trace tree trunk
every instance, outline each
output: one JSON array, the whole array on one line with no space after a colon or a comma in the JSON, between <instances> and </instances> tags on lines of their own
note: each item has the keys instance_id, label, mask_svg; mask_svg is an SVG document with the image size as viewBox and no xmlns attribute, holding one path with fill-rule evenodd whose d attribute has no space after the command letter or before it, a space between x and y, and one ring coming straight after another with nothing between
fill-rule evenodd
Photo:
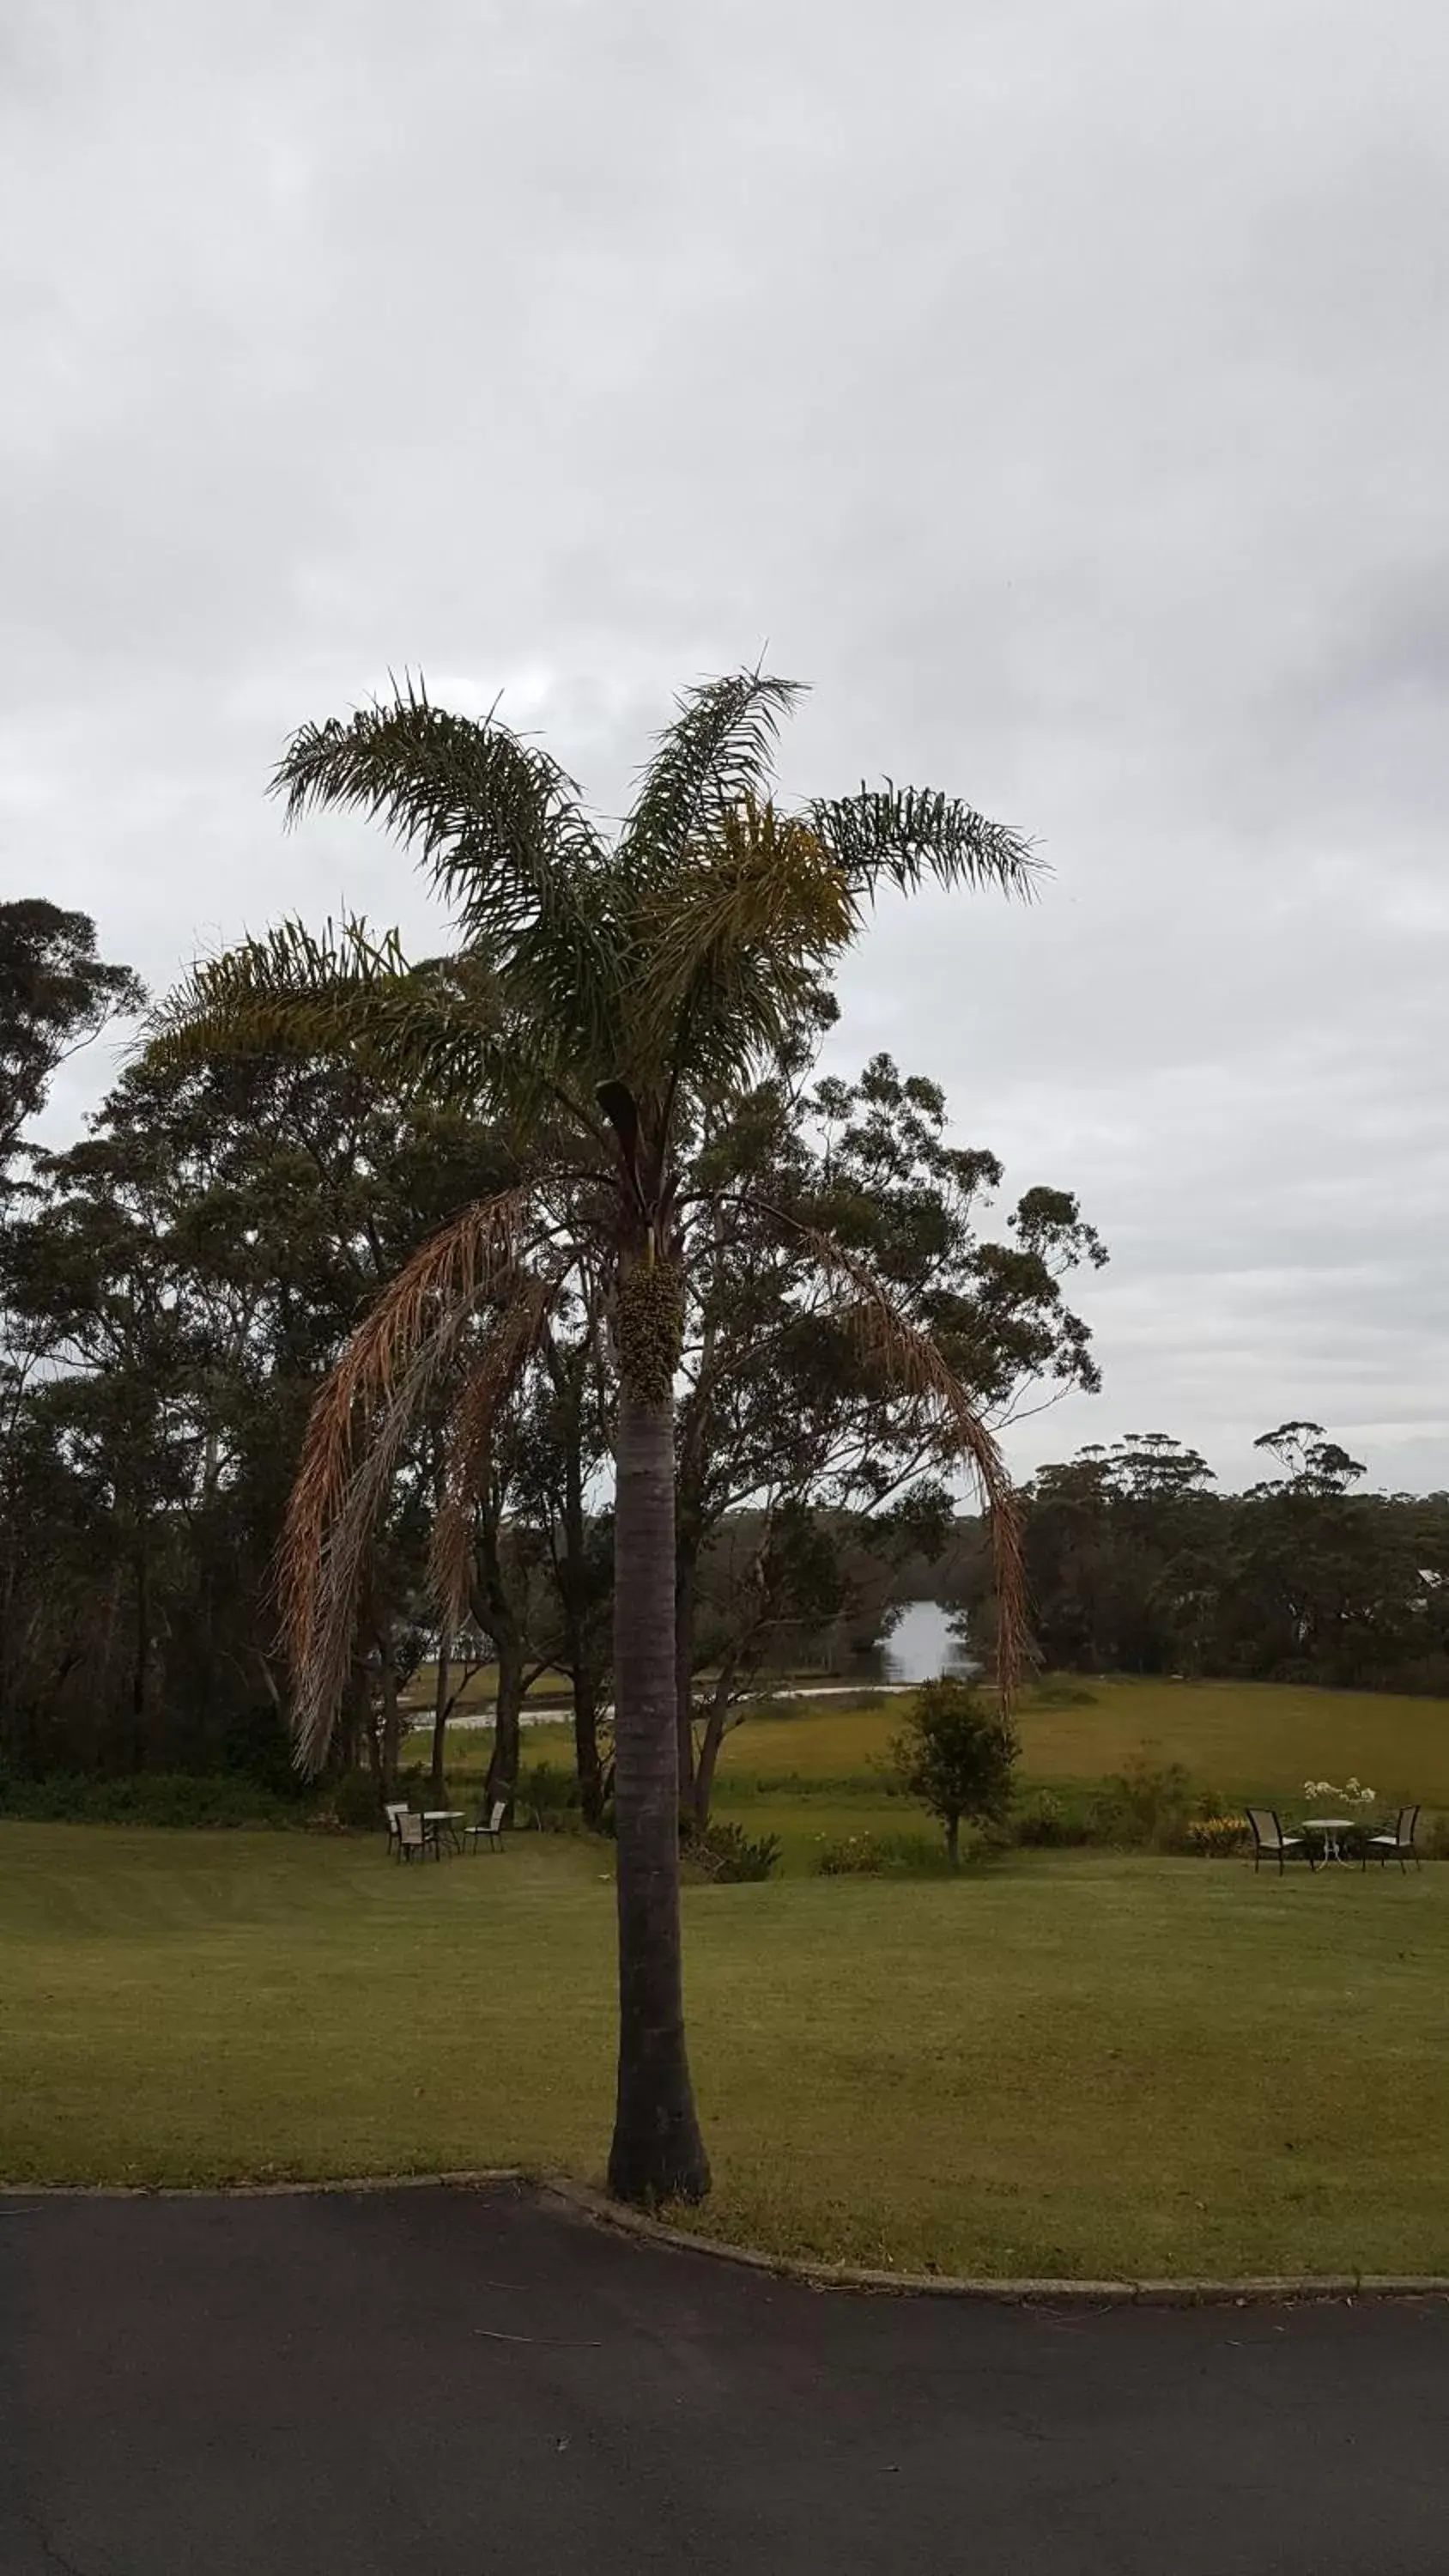
<instances>
[{"instance_id":1,"label":"tree trunk","mask_svg":"<svg viewBox=\"0 0 1449 2576\"><path fill-rule=\"evenodd\" d=\"M696 1791L693 1729L694 1653L698 1541L677 1533L675 1581L675 1694L680 1804L682 1813L688 1811Z\"/></svg>"},{"instance_id":2,"label":"tree trunk","mask_svg":"<svg viewBox=\"0 0 1449 2576\"><path fill-rule=\"evenodd\" d=\"M572 1664L574 1715L574 1744L582 1814L591 1827L598 1827L603 1809L602 1780L598 1741L597 1695L592 1667L584 1655Z\"/></svg>"},{"instance_id":3,"label":"tree trunk","mask_svg":"<svg viewBox=\"0 0 1449 2576\"><path fill-rule=\"evenodd\" d=\"M148 1534L143 1521L140 1529L135 1557L135 1631L130 1700L131 1720L131 1769L138 1773L143 1769L145 1758L145 1727L151 1620L150 1573Z\"/></svg>"},{"instance_id":4,"label":"tree trunk","mask_svg":"<svg viewBox=\"0 0 1449 2576\"><path fill-rule=\"evenodd\" d=\"M945 1838L950 1865L954 1868L958 1866L959 1858L959 1816L952 1814L945 1819Z\"/></svg>"},{"instance_id":5,"label":"tree trunk","mask_svg":"<svg viewBox=\"0 0 1449 2576\"><path fill-rule=\"evenodd\" d=\"M506 1578L502 1550L499 1496L490 1492L479 1515L479 1555L482 1598L475 1597L475 1618L480 1608L495 1651L498 1672L494 1743L484 1792L489 1803L502 1796L511 1804L517 1785L520 1749L520 1728L525 1660L523 1636Z\"/></svg>"},{"instance_id":6,"label":"tree trunk","mask_svg":"<svg viewBox=\"0 0 1449 2576\"><path fill-rule=\"evenodd\" d=\"M674 2198L698 2202L709 2189L709 2167L695 2115L684 2033L678 1851L679 1805L674 1644L674 1463L672 1398L651 1400L631 1390L626 1370L618 1399L615 1549L616 1816L620 2018L616 2120L608 2168L609 2188L620 2199L648 2206Z\"/></svg>"},{"instance_id":7,"label":"tree trunk","mask_svg":"<svg viewBox=\"0 0 1449 2576\"><path fill-rule=\"evenodd\" d=\"M380 1681L382 1713L381 1742L381 1774L384 1800L396 1800L402 1727L397 1678L388 1638L380 1639L381 1649Z\"/></svg>"},{"instance_id":8,"label":"tree trunk","mask_svg":"<svg viewBox=\"0 0 1449 2576\"><path fill-rule=\"evenodd\" d=\"M445 1794L445 1764L446 1734L450 1705L451 1654L446 1636L440 1632L437 1662L430 1776L431 1790L438 1805L442 1804Z\"/></svg>"},{"instance_id":9,"label":"tree trunk","mask_svg":"<svg viewBox=\"0 0 1449 2576\"><path fill-rule=\"evenodd\" d=\"M494 1743L485 1786L485 1799L490 1806L497 1798L505 1798L511 1807L517 1788L521 1746L521 1714L524 1692L524 1655L516 1633L494 1634L498 1673Z\"/></svg>"},{"instance_id":10,"label":"tree trunk","mask_svg":"<svg viewBox=\"0 0 1449 2576\"><path fill-rule=\"evenodd\" d=\"M564 1468L563 1563L560 1570L566 1658L573 1690L575 1755L584 1817L591 1826L598 1826L602 1810L601 1777L597 1729L597 1689L588 1631L587 1531L582 1454L577 1438L571 1437L566 1444Z\"/></svg>"},{"instance_id":11,"label":"tree trunk","mask_svg":"<svg viewBox=\"0 0 1449 2576\"><path fill-rule=\"evenodd\" d=\"M727 1728L736 1659L732 1654L727 1657L716 1682L693 1781L692 1809L695 1828L702 1831L709 1823L713 1786L719 1755Z\"/></svg>"}]
</instances>

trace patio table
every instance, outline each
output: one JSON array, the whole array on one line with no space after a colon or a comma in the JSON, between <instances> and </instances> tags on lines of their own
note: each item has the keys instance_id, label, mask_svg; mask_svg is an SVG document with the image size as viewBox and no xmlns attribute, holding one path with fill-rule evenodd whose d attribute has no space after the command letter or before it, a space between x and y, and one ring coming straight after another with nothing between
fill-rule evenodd
<instances>
[{"instance_id":1,"label":"patio table","mask_svg":"<svg viewBox=\"0 0 1449 2576\"><path fill-rule=\"evenodd\" d=\"M423 1812L424 1829L439 1848L445 1832L455 1852L461 1850L460 1828L465 1820L465 1810L439 1810Z\"/></svg>"},{"instance_id":2,"label":"patio table","mask_svg":"<svg viewBox=\"0 0 1449 2576\"><path fill-rule=\"evenodd\" d=\"M1323 1840L1323 1862L1349 1865L1342 1852L1339 1839L1342 1834L1353 1831L1360 1820L1346 1817L1313 1817L1302 1820L1301 1830L1306 1834L1316 1834Z\"/></svg>"}]
</instances>

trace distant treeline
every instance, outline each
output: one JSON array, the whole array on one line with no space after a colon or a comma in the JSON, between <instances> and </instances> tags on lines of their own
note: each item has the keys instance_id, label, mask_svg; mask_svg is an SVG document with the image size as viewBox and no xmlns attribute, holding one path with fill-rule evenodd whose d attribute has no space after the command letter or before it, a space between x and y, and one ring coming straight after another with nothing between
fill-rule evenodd
<instances>
[{"instance_id":1,"label":"distant treeline","mask_svg":"<svg viewBox=\"0 0 1449 2576\"><path fill-rule=\"evenodd\" d=\"M1449 1695L1449 1496L1358 1492L1364 1469L1315 1423L1288 1422L1263 1435L1264 1478L1240 1493L1218 1493L1204 1459L1164 1434L1130 1438L1115 1449L1087 1448L1074 1461L1042 1469L1024 1492L1025 1546L1035 1650L1044 1666L1061 1669L1233 1677ZM982 1622L989 1621L984 1550L969 1549L963 1592Z\"/></svg>"}]
</instances>

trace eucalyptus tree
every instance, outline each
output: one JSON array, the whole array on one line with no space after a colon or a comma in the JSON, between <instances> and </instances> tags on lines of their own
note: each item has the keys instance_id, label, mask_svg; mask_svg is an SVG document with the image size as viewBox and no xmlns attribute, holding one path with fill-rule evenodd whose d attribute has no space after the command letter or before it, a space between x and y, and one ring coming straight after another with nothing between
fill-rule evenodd
<instances>
[{"instance_id":1,"label":"eucalyptus tree","mask_svg":"<svg viewBox=\"0 0 1449 2576\"><path fill-rule=\"evenodd\" d=\"M952 1466L953 1426L853 1346L847 1323L821 1307L812 1238L822 1230L867 1263L903 1315L926 1332L993 1428L1099 1380L1087 1325L1068 1307L1061 1283L1077 1267L1103 1265L1108 1254L1071 1193L1039 1187L1024 1193L995 1237L985 1222L1004 1170L992 1153L950 1144L945 1094L928 1079L901 1076L889 1055L875 1055L856 1082L806 1080L815 1053L803 1042L787 1061L727 1108L695 1152L694 1171L708 1185L695 1224L678 1430L676 1637L681 1772L691 1764L697 1673L710 1670L695 1816L707 1817L710 1762L733 1679L744 1683L753 1657L809 1598L822 1613L839 1571L826 1582L820 1550L828 1524L850 1514L860 1539L915 1497L922 1506ZM726 1516L745 1509L750 1523L716 1546ZM802 1514L818 1524L807 1546ZM781 1227L782 1210L806 1224Z\"/></svg>"},{"instance_id":2,"label":"eucalyptus tree","mask_svg":"<svg viewBox=\"0 0 1449 2576\"><path fill-rule=\"evenodd\" d=\"M882 889L939 884L1029 893L1035 864L1025 842L953 796L885 785L788 809L775 798L775 750L795 685L751 669L689 688L655 745L623 824L605 832L551 754L497 720L449 713L410 680L388 700L298 731L276 772L290 821L320 807L373 817L411 850L454 915L457 941L449 955L410 966L397 941L354 922L315 935L293 921L197 969L169 1006L155 1042L175 1052L255 1047L353 1054L496 1127L514 1159L507 1185L462 1210L387 1287L317 1400L292 1501L284 1555L284 1624L293 1662L298 1760L321 1763L335 1718L370 1529L412 1425L442 1385L453 1389L432 1564L445 1617L467 1598L473 1509L497 1414L579 1277L604 1282L614 1363L616 1810L620 2032L611 2189L632 2201L702 2197L710 2179L687 2070L680 1953L674 1629L675 1385L682 1344L692 1201L687 1152L707 1113L778 1057ZM781 1212L869 1346L940 1410L992 1513L1002 1596L1002 1679L1010 1683L1017 1610L1016 1522L1000 1457L966 1389L851 1248Z\"/></svg>"},{"instance_id":3,"label":"eucalyptus tree","mask_svg":"<svg viewBox=\"0 0 1449 2576\"><path fill-rule=\"evenodd\" d=\"M140 1012L147 997L131 969L99 959L95 924L85 913L65 911L41 897L0 903L0 1177L15 1153L24 1125L42 1109L54 1075L67 1058L96 1038L114 1017Z\"/></svg>"}]
</instances>

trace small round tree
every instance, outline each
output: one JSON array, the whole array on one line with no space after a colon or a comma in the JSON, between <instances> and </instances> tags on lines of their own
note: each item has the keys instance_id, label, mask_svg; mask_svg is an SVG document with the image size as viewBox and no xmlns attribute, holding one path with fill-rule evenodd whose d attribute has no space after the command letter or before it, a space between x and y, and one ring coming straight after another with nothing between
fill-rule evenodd
<instances>
[{"instance_id":1,"label":"small round tree","mask_svg":"<svg viewBox=\"0 0 1449 2576\"><path fill-rule=\"evenodd\" d=\"M943 1677L920 1687L903 1729L890 1748L901 1786L941 1821L952 1866L958 1865L961 1819L981 1824L1004 1824L1009 1809L1019 1742L1009 1719L982 1699L978 1691L967 1682Z\"/></svg>"}]
</instances>

